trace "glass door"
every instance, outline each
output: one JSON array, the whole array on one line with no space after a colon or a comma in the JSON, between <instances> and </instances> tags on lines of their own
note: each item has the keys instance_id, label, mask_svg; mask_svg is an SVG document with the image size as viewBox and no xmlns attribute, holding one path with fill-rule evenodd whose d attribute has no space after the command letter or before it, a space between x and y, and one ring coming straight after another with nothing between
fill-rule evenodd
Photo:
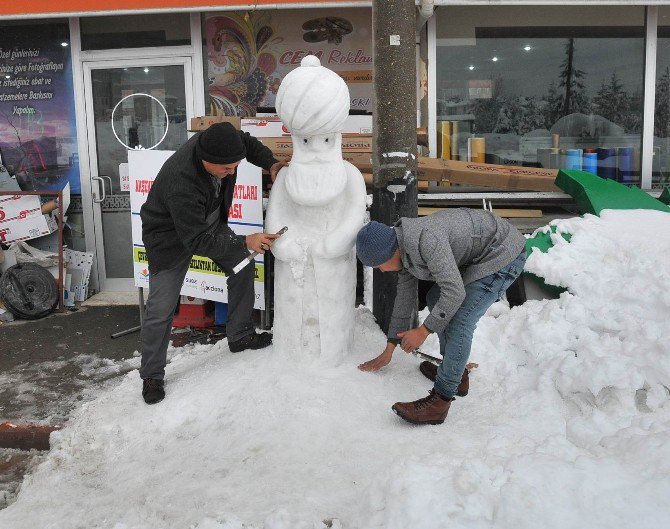
<instances>
[{"instance_id":1,"label":"glass door","mask_svg":"<svg viewBox=\"0 0 670 529\"><path fill-rule=\"evenodd\" d=\"M187 140L188 119L193 115L193 103L191 85L191 58L181 58L114 61L103 61L84 63L88 141L98 277L101 291L133 291L133 273L131 219L127 162L129 149L175 150Z\"/></svg>"}]
</instances>

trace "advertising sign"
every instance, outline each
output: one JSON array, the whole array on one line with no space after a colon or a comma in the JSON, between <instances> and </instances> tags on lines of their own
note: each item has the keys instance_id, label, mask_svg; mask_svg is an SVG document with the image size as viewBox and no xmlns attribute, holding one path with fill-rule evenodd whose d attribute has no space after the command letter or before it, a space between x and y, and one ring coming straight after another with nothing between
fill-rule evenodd
<instances>
[{"instance_id":1,"label":"advertising sign","mask_svg":"<svg viewBox=\"0 0 670 529\"><path fill-rule=\"evenodd\" d=\"M310 54L318 55L322 65L338 73L347 83L350 93L352 110L372 111L373 75L371 12L370 8L340 8L332 15L318 9L252 11L206 14L205 29L208 91L210 107L207 114L222 112L227 115L254 116L258 107L274 107L276 94L282 79L289 72L299 66L301 59Z\"/></svg>"},{"instance_id":2,"label":"advertising sign","mask_svg":"<svg viewBox=\"0 0 670 529\"><path fill-rule=\"evenodd\" d=\"M40 189L62 189L69 181L72 194L80 194L80 187L71 62L68 23L45 24L4 26L0 35L0 154L10 174L16 177L23 190Z\"/></svg>"},{"instance_id":3,"label":"advertising sign","mask_svg":"<svg viewBox=\"0 0 670 529\"><path fill-rule=\"evenodd\" d=\"M142 229L140 215L140 210L155 179L164 162L172 155L174 151L139 150L129 151L128 155L133 248L134 274L135 286L149 288L149 271L146 253L142 240ZM228 224L237 234L242 235L263 231L261 169L245 161L239 165L238 170L233 202L230 209ZM227 302L226 274L210 259L202 256L194 256L182 287L180 294L214 301ZM254 283L255 297L254 308L264 309L264 266L263 255L255 260L256 278Z\"/></svg>"}]
</instances>

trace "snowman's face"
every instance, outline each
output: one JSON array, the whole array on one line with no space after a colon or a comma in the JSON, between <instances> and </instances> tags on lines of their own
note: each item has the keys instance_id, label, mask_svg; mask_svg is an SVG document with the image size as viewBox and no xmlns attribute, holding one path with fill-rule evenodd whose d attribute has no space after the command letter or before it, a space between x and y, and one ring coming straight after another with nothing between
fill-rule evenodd
<instances>
[{"instance_id":1,"label":"snowman's face","mask_svg":"<svg viewBox=\"0 0 670 529\"><path fill-rule=\"evenodd\" d=\"M306 137L293 135L293 150L292 161L308 164L318 164L341 160L342 159L341 148L341 133L330 133Z\"/></svg>"},{"instance_id":2,"label":"snowman's face","mask_svg":"<svg viewBox=\"0 0 670 529\"><path fill-rule=\"evenodd\" d=\"M347 179L347 175L342 156L341 147L341 133L332 133L305 137L293 135L293 154L286 175L285 185L289 195L296 203L307 206L324 206L331 202L343 192Z\"/></svg>"}]
</instances>

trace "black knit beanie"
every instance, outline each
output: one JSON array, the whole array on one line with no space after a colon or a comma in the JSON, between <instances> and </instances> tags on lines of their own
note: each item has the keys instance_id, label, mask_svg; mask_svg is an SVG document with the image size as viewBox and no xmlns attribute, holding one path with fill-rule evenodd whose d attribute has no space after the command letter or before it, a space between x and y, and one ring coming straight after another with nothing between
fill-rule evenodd
<instances>
[{"instance_id":1,"label":"black knit beanie","mask_svg":"<svg viewBox=\"0 0 670 529\"><path fill-rule=\"evenodd\" d=\"M238 130L231 124L226 122L212 125L208 129L201 133L196 144L196 154L200 160L216 164L228 164L238 162L246 157L246 148Z\"/></svg>"}]
</instances>

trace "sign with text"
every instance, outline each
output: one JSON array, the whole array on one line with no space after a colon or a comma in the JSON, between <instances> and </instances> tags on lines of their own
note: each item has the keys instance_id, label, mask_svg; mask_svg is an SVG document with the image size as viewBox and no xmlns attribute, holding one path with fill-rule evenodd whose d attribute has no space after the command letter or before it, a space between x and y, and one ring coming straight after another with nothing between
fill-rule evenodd
<instances>
[{"instance_id":1,"label":"sign with text","mask_svg":"<svg viewBox=\"0 0 670 529\"><path fill-rule=\"evenodd\" d=\"M23 189L61 189L69 182L73 194L80 194L80 186L76 129L74 111L74 99L68 23L55 23L53 24L4 26L0 34L0 153L9 172L15 176Z\"/></svg>"},{"instance_id":2,"label":"sign with text","mask_svg":"<svg viewBox=\"0 0 670 529\"><path fill-rule=\"evenodd\" d=\"M174 151L141 150L128 152L134 271L135 286L149 288L149 271L147 258L142 239L142 228L140 216L140 210L154 181L164 162L172 155ZM263 222L261 180L261 169L243 160L238 169L233 201L229 213L228 223L235 233L242 235L263 231ZM200 256L194 256L182 287L180 294L214 301L227 302L226 274L211 259ZM264 263L263 256L259 256L255 262L256 278L254 283L255 297L254 308L264 309Z\"/></svg>"},{"instance_id":3,"label":"sign with text","mask_svg":"<svg viewBox=\"0 0 670 529\"><path fill-rule=\"evenodd\" d=\"M276 94L283 77L298 66L305 56L312 54L318 56L322 65L338 73L347 83L350 93L351 110L373 111L373 64L371 22L372 15L370 8L338 8L335 16L316 9L261 10L205 14L205 32L209 104L208 114L214 114L218 111L226 115L255 116L257 107L274 107Z\"/></svg>"}]
</instances>

